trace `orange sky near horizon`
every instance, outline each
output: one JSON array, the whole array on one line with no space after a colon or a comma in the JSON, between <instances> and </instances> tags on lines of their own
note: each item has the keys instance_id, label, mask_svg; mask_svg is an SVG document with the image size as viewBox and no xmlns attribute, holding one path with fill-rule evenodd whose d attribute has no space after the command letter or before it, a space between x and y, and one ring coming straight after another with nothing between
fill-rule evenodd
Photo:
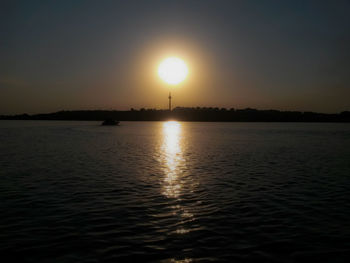
<instances>
[{"instance_id":1,"label":"orange sky near horizon","mask_svg":"<svg viewBox=\"0 0 350 263\"><path fill-rule=\"evenodd\" d=\"M0 59L0 114L43 113L65 110L124 110L145 108L168 109L168 94L171 89L173 107L213 107L271 109L336 113L350 109L350 81L349 74L350 36L349 3L345 1L338 3L318 1L297 4L293 1L276 2L246 1L194 1L139 1L136 6L132 1L75 2L65 1L43 2L18 1L8 1L4 8L4 16L0 16L1 32ZM159 78L157 71L161 60L173 56L185 60L189 70L187 78L176 87L170 87Z\"/></svg>"}]
</instances>

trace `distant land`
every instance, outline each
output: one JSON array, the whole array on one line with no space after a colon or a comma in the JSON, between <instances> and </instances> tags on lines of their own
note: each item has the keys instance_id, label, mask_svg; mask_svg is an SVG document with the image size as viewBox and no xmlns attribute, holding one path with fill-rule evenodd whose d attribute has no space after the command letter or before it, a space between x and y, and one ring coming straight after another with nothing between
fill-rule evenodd
<instances>
[{"instance_id":1,"label":"distant land","mask_svg":"<svg viewBox=\"0 0 350 263\"><path fill-rule=\"evenodd\" d=\"M350 122L350 110L335 114L308 112L269 110L258 110L249 108L243 109L233 109L205 107L197 107L193 108L183 107L176 107L171 111L167 110L147 109L143 108L139 110L132 109L128 111L108 110L86 110L64 111L60 111L52 113L39 114L27 115L29 114L13 115L0 115L0 120L78 120L101 121L107 119L112 119L122 121L163 121L171 119L181 121L193 121L216 122Z\"/></svg>"}]
</instances>

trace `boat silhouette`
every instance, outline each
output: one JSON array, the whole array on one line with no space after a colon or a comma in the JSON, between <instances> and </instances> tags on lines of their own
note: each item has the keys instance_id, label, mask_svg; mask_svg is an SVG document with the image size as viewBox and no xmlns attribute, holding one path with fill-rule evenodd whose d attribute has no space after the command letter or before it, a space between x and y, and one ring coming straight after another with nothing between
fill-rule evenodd
<instances>
[{"instance_id":1,"label":"boat silhouette","mask_svg":"<svg viewBox=\"0 0 350 263\"><path fill-rule=\"evenodd\" d=\"M116 121L112 119L107 119L100 125L105 126L115 126L119 125L119 121Z\"/></svg>"}]
</instances>

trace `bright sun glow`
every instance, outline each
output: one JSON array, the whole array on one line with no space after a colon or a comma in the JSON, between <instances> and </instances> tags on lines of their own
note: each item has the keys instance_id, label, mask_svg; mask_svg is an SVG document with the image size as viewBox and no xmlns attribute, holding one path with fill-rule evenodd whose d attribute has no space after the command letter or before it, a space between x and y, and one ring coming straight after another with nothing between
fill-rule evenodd
<instances>
[{"instance_id":1,"label":"bright sun glow","mask_svg":"<svg viewBox=\"0 0 350 263\"><path fill-rule=\"evenodd\" d=\"M184 61L176 57L170 57L161 62L158 69L158 73L161 79L165 81L167 83L173 85L179 84L181 82L185 79L188 73L188 69Z\"/></svg>"}]
</instances>

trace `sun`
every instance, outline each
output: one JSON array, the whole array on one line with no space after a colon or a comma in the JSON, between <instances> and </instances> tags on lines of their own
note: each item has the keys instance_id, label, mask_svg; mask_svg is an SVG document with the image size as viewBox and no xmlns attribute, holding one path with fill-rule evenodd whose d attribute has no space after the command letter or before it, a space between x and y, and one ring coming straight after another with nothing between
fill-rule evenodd
<instances>
[{"instance_id":1,"label":"sun","mask_svg":"<svg viewBox=\"0 0 350 263\"><path fill-rule=\"evenodd\" d=\"M162 61L158 69L158 73L161 79L167 83L173 85L179 84L181 82L186 78L188 74L188 70L187 66L183 60L179 58L175 57L169 57Z\"/></svg>"}]
</instances>

